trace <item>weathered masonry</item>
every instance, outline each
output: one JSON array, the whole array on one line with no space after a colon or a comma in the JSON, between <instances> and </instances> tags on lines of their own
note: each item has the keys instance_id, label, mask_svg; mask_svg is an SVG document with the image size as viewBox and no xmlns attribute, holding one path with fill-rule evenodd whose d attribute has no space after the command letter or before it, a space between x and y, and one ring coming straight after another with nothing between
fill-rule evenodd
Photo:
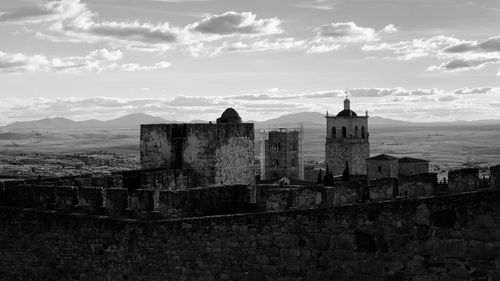
<instances>
[{"instance_id":1,"label":"weathered masonry","mask_svg":"<svg viewBox=\"0 0 500 281\"><path fill-rule=\"evenodd\" d=\"M304 180L304 168L302 142L302 129L291 129L279 128L281 129L260 133L266 137L262 142L261 152L263 155L261 158L261 180L278 180L284 177L295 180Z\"/></svg>"},{"instance_id":2,"label":"weathered masonry","mask_svg":"<svg viewBox=\"0 0 500 281\"><path fill-rule=\"evenodd\" d=\"M194 186L206 186L216 184L254 184L254 123L241 123L241 119L236 111L231 108L225 111L215 124L211 123L201 124L154 124L141 126L140 147L140 153L142 169L180 169L189 171L193 180L189 185Z\"/></svg>"},{"instance_id":3,"label":"weathered masonry","mask_svg":"<svg viewBox=\"0 0 500 281\"><path fill-rule=\"evenodd\" d=\"M334 175L341 175L346 167L348 162L350 175L366 175L366 163L365 159L369 158L370 152L368 126L368 116L358 116L355 112L350 109L350 100L346 98L344 101L344 110L340 111L336 116L332 116L326 115L326 129L325 160Z\"/></svg>"},{"instance_id":4,"label":"weathered masonry","mask_svg":"<svg viewBox=\"0 0 500 281\"><path fill-rule=\"evenodd\" d=\"M124 220L105 217L0 207L0 275L3 280L257 280L496 280L500 277L500 190L481 191L421 199L413 199L307 210L245 214L171 220Z\"/></svg>"}]
</instances>

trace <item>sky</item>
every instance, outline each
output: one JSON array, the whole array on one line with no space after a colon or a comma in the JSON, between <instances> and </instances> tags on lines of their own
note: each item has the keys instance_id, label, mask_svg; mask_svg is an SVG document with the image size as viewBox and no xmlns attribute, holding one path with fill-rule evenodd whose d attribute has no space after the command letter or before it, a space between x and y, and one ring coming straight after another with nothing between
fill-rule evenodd
<instances>
[{"instance_id":1,"label":"sky","mask_svg":"<svg viewBox=\"0 0 500 281\"><path fill-rule=\"evenodd\" d=\"M245 120L265 120L286 114L307 111L336 113L342 109L346 89L351 100L351 108L360 113L407 121L442 121L500 119L500 0L251 0L1 0L0 8L0 124L51 117L65 117L75 120L98 119L107 120L133 113L145 113L176 121L215 120L227 106L235 108Z\"/></svg>"}]
</instances>

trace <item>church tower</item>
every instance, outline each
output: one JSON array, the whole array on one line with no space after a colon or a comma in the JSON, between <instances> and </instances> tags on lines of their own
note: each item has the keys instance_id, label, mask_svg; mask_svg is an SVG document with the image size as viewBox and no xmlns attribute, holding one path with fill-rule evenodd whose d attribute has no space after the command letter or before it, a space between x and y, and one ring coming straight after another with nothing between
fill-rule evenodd
<instances>
[{"instance_id":1,"label":"church tower","mask_svg":"<svg viewBox=\"0 0 500 281\"><path fill-rule=\"evenodd\" d=\"M327 130L325 149L325 161L335 176L342 175L347 161L351 175L366 175L366 160L370 155L368 124L368 113L366 112L365 116L358 116L355 112L350 109L350 101L347 96L344 102L344 110L340 111L336 116L329 116L327 111L326 120Z\"/></svg>"}]
</instances>

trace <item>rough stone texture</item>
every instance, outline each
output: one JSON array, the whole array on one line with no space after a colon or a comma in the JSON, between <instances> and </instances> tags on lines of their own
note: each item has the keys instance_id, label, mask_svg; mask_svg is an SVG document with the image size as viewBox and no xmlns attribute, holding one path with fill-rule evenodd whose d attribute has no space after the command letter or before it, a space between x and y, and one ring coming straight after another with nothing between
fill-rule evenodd
<instances>
[{"instance_id":1,"label":"rough stone texture","mask_svg":"<svg viewBox=\"0 0 500 281\"><path fill-rule=\"evenodd\" d=\"M304 180L304 167L302 157L301 132L297 130L285 129L281 129L278 131L271 131L266 134L268 138L262 142L263 147L262 152L264 157L261 160L261 180L278 180L284 177L295 180Z\"/></svg>"},{"instance_id":2,"label":"rough stone texture","mask_svg":"<svg viewBox=\"0 0 500 281\"><path fill-rule=\"evenodd\" d=\"M254 154L254 143L253 139L242 137L235 137L229 139L226 143L217 149L216 154L216 158L217 160L215 168L216 175L215 176L215 183L219 185L249 184L254 185L255 183L255 168L254 163L255 159Z\"/></svg>"},{"instance_id":3,"label":"rough stone texture","mask_svg":"<svg viewBox=\"0 0 500 281\"><path fill-rule=\"evenodd\" d=\"M391 200L395 197L398 187L398 183L397 179L391 178L383 178L381 179L371 180L368 187L371 200L377 201L384 200Z\"/></svg>"},{"instance_id":4,"label":"rough stone texture","mask_svg":"<svg viewBox=\"0 0 500 281\"><path fill-rule=\"evenodd\" d=\"M330 200L331 203L334 199L327 200L327 195L334 196L334 193L327 193L324 187L289 186L281 188L270 185L259 185L257 188L258 197L257 201L259 210L264 211L278 211L298 209L308 209L321 207L327 205Z\"/></svg>"},{"instance_id":5,"label":"rough stone texture","mask_svg":"<svg viewBox=\"0 0 500 281\"><path fill-rule=\"evenodd\" d=\"M251 195L249 186L244 185L234 185L232 186L219 186L196 188L186 190L172 191L160 191L159 198L159 208L160 216L170 218L192 217L212 215L216 215L247 212L253 210L249 204Z\"/></svg>"},{"instance_id":6,"label":"rough stone texture","mask_svg":"<svg viewBox=\"0 0 500 281\"><path fill-rule=\"evenodd\" d=\"M426 173L430 172L429 171L429 162L421 161L423 162L401 162L401 160L398 164L398 171L400 176L408 176Z\"/></svg>"},{"instance_id":7,"label":"rough stone texture","mask_svg":"<svg viewBox=\"0 0 500 281\"><path fill-rule=\"evenodd\" d=\"M128 206L128 191L127 189L119 188L111 188L105 190L105 206L108 214L113 215L121 215L125 210Z\"/></svg>"},{"instance_id":8,"label":"rough stone texture","mask_svg":"<svg viewBox=\"0 0 500 281\"><path fill-rule=\"evenodd\" d=\"M69 186L57 186L56 189L56 201L57 209L60 210L70 210L74 208L75 206L79 204L78 199L78 189L77 187Z\"/></svg>"},{"instance_id":9,"label":"rough stone texture","mask_svg":"<svg viewBox=\"0 0 500 281\"><path fill-rule=\"evenodd\" d=\"M352 117L326 116L327 122L326 129L325 160L334 175L341 175L345 168L346 160L349 164L350 172L352 174L366 175L366 159L370 157L370 152L368 126L368 117L364 116ZM345 129L345 137L342 130ZM364 133L361 132L363 127Z\"/></svg>"},{"instance_id":10,"label":"rough stone texture","mask_svg":"<svg viewBox=\"0 0 500 281\"><path fill-rule=\"evenodd\" d=\"M467 191L477 190L479 186L479 177L477 168L464 168L466 169L454 170L448 172L448 191L458 193L462 192Z\"/></svg>"},{"instance_id":11,"label":"rough stone texture","mask_svg":"<svg viewBox=\"0 0 500 281\"><path fill-rule=\"evenodd\" d=\"M188 187L203 186L218 184L253 184L254 156L253 142L254 138L254 128L253 123L231 123L227 124L173 124L141 125L141 164L143 169L183 169L189 171L191 181ZM252 173L252 177L247 176ZM161 158L158 154L162 154Z\"/></svg>"},{"instance_id":12,"label":"rough stone texture","mask_svg":"<svg viewBox=\"0 0 500 281\"><path fill-rule=\"evenodd\" d=\"M496 166L490 167L490 188L496 188L496 189L500 188L500 165L498 165Z\"/></svg>"},{"instance_id":13,"label":"rough stone texture","mask_svg":"<svg viewBox=\"0 0 500 281\"><path fill-rule=\"evenodd\" d=\"M101 188L89 187L91 188L79 188L78 191L79 201L79 205L85 210L90 212L94 212L99 208L103 207L104 201L103 193L103 189Z\"/></svg>"},{"instance_id":14,"label":"rough stone texture","mask_svg":"<svg viewBox=\"0 0 500 281\"><path fill-rule=\"evenodd\" d=\"M437 174L433 173L426 173L422 174L408 176L400 176L398 188L399 196L415 197L424 196L429 196L433 194L437 191Z\"/></svg>"},{"instance_id":15,"label":"rough stone texture","mask_svg":"<svg viewBox=\"0 0 500 281\"><path fill-rule=\"evenodd\" d=\"M123 187L129 190L144 189L178 190L186 189L188 186L192 186L191 182L195 181L190 176L189 170L177 169L168 169L162 168L160 169L136 170L123 172Z\"/></svg>"},{"instance_id":16,"label":"rough stone texture","mask_svg":"<svg viewBox=\"0 0 500 281\"><path fill-rule=\"evenodd\" d=\"M383 178L398 178L398 172L399 168L398 163L398 159L397 159L385 160L372 160L370 159L366 160L367 170L367 175L368 179Z\"/></svg>"},{"instance_id":17,"label":"rough stone texture","mask_svg":"<svg viewBox=\"0 0 500 281\"><path fill-rule=\"evenodd\" d=\"M345 168L346 161L349 163L350 173L354 175L366 175L366 163L365 159L369 157L370 149L368 141L355 139L342 139L344 140L328 141L325 146L325 156L326 162L334 174L335 175L341 175Z\"/></svg>"},{"instance_id":18,"label":"rough stone texture","mask_svg":"<svg viewBox=\"0 0 500 281\"><path fill-rule=\"evenodd\" d=\"M137 190L131 191L129 198L129 205L131 210L134 211L141 213L151 213L154 209L154 200L155 190L149 189L141 189Z\"/></svg>"},{"instance_id":19,"label":"rough stone texture","mask_svg":"<svg viewBox=\"0 0 500 281\"><path fill-rule=\"evenodd\" d=\"M172 220L147 221L119 220L99 217L64 215L52 213L0 208L0 276L5 280L258 280L494 280L500 275L500 203L500 190L490 190L435 198L415 199L318 209Z\"/></svg>"}]
</instances>

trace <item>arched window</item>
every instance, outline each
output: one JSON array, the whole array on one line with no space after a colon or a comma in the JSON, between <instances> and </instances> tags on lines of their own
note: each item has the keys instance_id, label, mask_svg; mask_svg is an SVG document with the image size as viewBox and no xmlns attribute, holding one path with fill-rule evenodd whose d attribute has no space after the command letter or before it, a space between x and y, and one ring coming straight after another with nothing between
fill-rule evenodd
<instances>
[{"instance_id":1,"label":"arched window","mask_svg":"<svg viewBox=\"0 0 500 281\"><path fill-rule=\"evenodd\" d=\"M366 136L365 128L366 127L362 126L361 131L361 136L363 139L367 137Z\"/></svg>"},{"instance_id":2,"label":"arched window","mask_svg":"<svg viewBox=\"0 0 500 281\"><path fill-rule=\"evenodd\" d=\"M347 132L346 127L342 127L342 137L345 138L347 137Z\"/></svg>"},{"instance_id":3,"label":"arched window","mask_svg":"<svg viewBox=\"0 0 500 281\"><path fill-rule=\"evenodd\" d=\"M272 165L274 168L279 167L279 160L275 158L272 160Z\"/></svg>"},{"instance_id":4,"label":"arched window","mask_svg":"<svg viewBox=\"0 0 500 281\"><path fill-rule=\"evenodd\" d=\"M290 161L291 165L290 163L291 167L295 167L296 165L296 157L293 155L292 154Z\"/></svg>"},{"instance_id":5,"label":"arched window","mask_svg":"<svg viewBox=\"0 0 500 281\"><path fill-rule=\"evenodd\" d=\"M336 129L337 128L333 127L331 129L331 138L334 138L335 139L337 134L336 133Z\"/></svg>"},{"instance_id":6,"label":"arched window","mask_svg":"<svg viewBox=\"0 0 500 281\"><path fill-rule=\"evenodd\" d=\"M354 129L355 133L355 138L359 138L359 135L358 126L355 126L355 131Z\"/></svg>"}]
</instances>

